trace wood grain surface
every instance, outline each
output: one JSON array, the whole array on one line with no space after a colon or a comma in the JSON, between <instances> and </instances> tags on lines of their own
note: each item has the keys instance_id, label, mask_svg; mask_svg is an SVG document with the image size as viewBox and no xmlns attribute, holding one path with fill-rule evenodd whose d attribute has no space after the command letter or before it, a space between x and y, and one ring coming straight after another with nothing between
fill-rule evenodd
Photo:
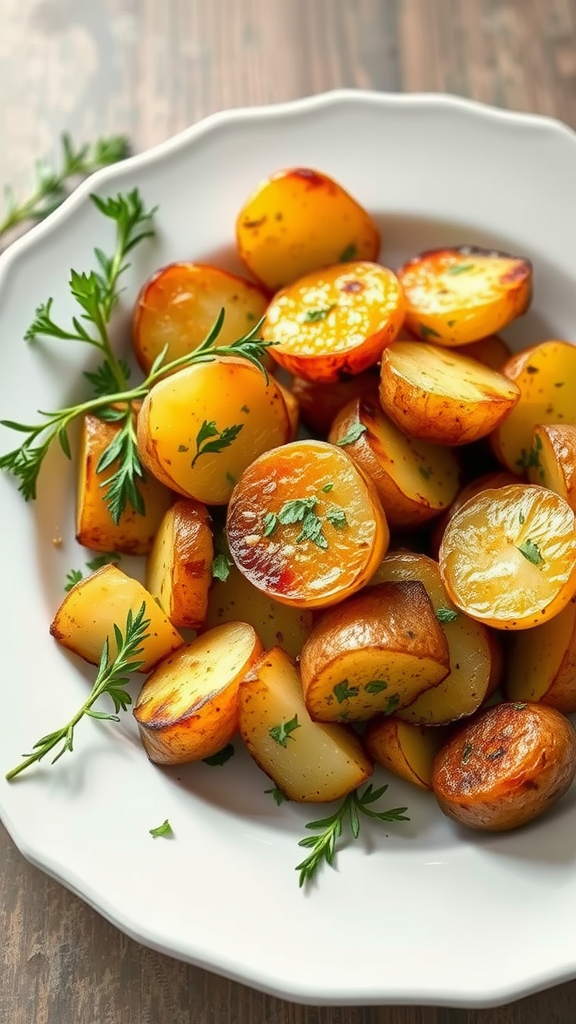
<instances>
[{"instance_id":1,"label":"wood grain surface","mask_svg":"<svg viewBox=\"0 0 576 1024\"><path fill-rule=\"evenodd\" d=\"M0 180L26 192L35 158L52 153L60 131L69 130L76 140L89 140L102 133L125 132L137 151L152 145L210 112L229 106L274 102L341 86L410 91L449 91L506 107L555 115L576 128L576 0L0 0ZM576 1019L576 982L499 1009L472 1011L436 1008L306 1008L274 999L150 951L119 933L76 897L26 863L0 827L0 1024L327 1024L572 1024Z\"/></svg>"}]
</instances>

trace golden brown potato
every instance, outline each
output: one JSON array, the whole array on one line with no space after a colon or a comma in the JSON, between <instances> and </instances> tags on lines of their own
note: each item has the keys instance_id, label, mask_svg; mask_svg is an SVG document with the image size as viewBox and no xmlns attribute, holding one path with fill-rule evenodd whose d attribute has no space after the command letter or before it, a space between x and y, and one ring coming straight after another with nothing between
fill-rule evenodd
<instances>
[{"instance_id":1,"label":"golden brown potato","mask_svg":"<svg viewBox=\"0 0 576 1024\"><path fill-rule=\"evenodd\" d=\"M184 641L151 595L138 581L128 576L114 565L108 564L80 581L70 590L57 611L50 628L50 633L59 643L92 664L99 663L104 644L108 640L110 657L114 658L117 652L114 625L124 630L129 610L135 615L145 603L145 618L150 620L147 639L142 642L142 653L137 660L142 660L140 672L148 672L163 658L183 645Z\"/></svg>"},{"instance_id":2,"label":"golden brown potato","mask_svg":"<svg viewBox=\"0 0 576 1024\"><path fill-rule=\"evenodd\" d=\"M472 480L462 487L450 506L435 524L429 542L429 553L437 559L444 532L451 517L467 500L484 490L506 486L517 482L517 478L507 470L492 470Z\"/></svg>"},{"instance_id":3,"label":"golden brown potato","mask_svg":"<svg viewBox=\"0 0 576 1024\"><path fill-rule=\"evenodd\" d=\"M493 450L499 461L512 472L519 475L532 466L538 468L539 454L533 447L533 435L536 425L574 423L576 419L576 346L562 340L550 340L528 349L511 357L502 372L519 388L520 398L515 407L496 428L490 438Z\"/></svg>"},{"instance_id":4,"label":"golden brown potato","mask_svg":"<svg viewBox=\"0 0 576 1024\"><path fill-rule=\"evenodd\" d=\"M299 404L302 421L312 432L325 439L338 412L353 399L364 394L378 396L378 378L376 368L330 384L324 384L312 381L307 381L300 377L295 377L292 382L292 390Z\"/></svg>"},{"instance_id":5,"label":"golden brown potato","mask_svg":"<svg viewBox=\"0 0 576 1024\"><path fill-rule=\"evenodd\" d=\"M328 437L331 443L345 446L347 453L374 483L388 522L391 527L411 527L427 521L452 504L458 490L460 474L459 462L455 453L446 447L433 445L407 436L383 413L376 398L364 396L351 400L336 416Z\"/></svg>"},{"instance_id":6,"label":"golden brown potato","mask_svg":"<svg viewBox=\"0 0 576 1024\"><path fill-rule=\"evenodd\" d=\"M292 435L292 426L282 392L272 376L267 381L258 368L243 358L216 358L211 361L190 366L158 382L145 398L138 420L138 448L143 463L151 473L178 493L210 505L226 504L241 473L262 452L288 441Z\"/></svg>"},{"instance_id":7,"label":"golden brown potato","mask_svg":"<svg viewBox=\"0 0 576 1024\"><path fill-rule=\"evenodd\" d=\"M542 624L513 637L507 653L506 684L506 693L509 700L537 702L553 707L566 714L576 712L576 596L569 603L561 612Z\"/></svg>"},{"instance_id":8,"label":"golden brown potato","mask_svg":"<svg viewBox=\"0 0 576 1024\"><path fill-rule=\"evenodd\" d=\"M118 467L118 460L114 461L102 472L97 472L97 467L102 455L118 434L120 427L117 423L109 423L91 414L83 416L78 457L78 473L76 515L76 539L82 545L95 551L124 553L134 555L141 555L149 552L163 516L172 503L173 493L148 473L137 485L143 501L145 513L141 515L129 504L115 524L105 498L107 487L102 485L114 474Z\"/></svg>"},{"instance_id":9,"label":"golden brown potato","mask_svg":"<svg viewBox=\"0 0 576 1024\"><path fill-rule=\"evenodd\" d=\"M378 361L385 346L393 342L402 325L404 314L404 298L398 279L389 269L373 263L355 262L344 265L340 264L306 275L277 293L268 307L261 334L264 340L276 343L269 351L273 359L289 372L306 379L323 383L336 383L343 374L356 374L364 371Z\"/></svg>"},{"instance_id":10,"label":"golden brown potato","mask_svg":"<svg viewBox=\"0 0 576 1024\"><path fill-rule=\"evenodd\" d=\"M438 564L425 555L408 551L398 551L387 554L370 583L405 580L416 580L422 583L432 603L436 616L441 623L448 643L450 660L450 672L439 685L424 693L408 707L397 712L397 716L414 724L431 725L443 725L474 713L487 697L493 672L492 661L492 647L485 627L456 610L443 585Z\"/></svg>"},{"instance_id":11,"label":"golden brown potato","mask_svg":"<svg viewBox=\"0 0 576 1024\"><path fill-rule=\"evenodd\" d=\"M569 789L576 772L576 733L569 720L553 709L536 704L518 703L502 703L481 713L449 739L436 757L433 769L433 789L441 810L448 816L470 828L492 831L510 830L531 821L549 808Z\"/></svg>"},{"instance_id":12,"label":"golden brown potato","mask_svg":"<svg viewBox=\"0 0 576 1024\"><path fill-rule=\"evenodd\" d=\"M243 679L262 652L262 645L253 628L244 622L232 622L221 625L197 638L176 653L164 659L144 683L134 707L134 712L143 745L150 760L160 764L177 764L200 760L214 755L230 742L238 728L238 689Z\"/></svg>"},{"instance_id":13,"label":"golden brown potato","mask_svg":"<svg viewBox=\"0 0 576 1024\"><path fill-rule=\"evenodd\" d=\"M381 365L380 398L383 409L403 432L435 444L458 445L467 444L487 435L512 411L520 396L520 391L512 381L474 360L431 344L423 345L418 342L396 342L384 351Z\"/></svg>"},{"instance_id":14,"label":"golden brown potato","mask_svg":"<svg viewBox=\"0 0 576 1024\"><path fill-rule=\"evenodd\" d=\"M246 469L234 490L228 508L226 527L231 556L240 570L252 584L280 602L310 609L336 603L362 587L374 572L388 545L389 530L374 487L355 466L344 450L321 441L304 440L285 445L261 455Z\"/></svg>"},{"instance_id":15,"label":"golden brown potato","mask_svg":"<svg viewBox=\"0 0 576 1024\"><path fill-rule=\"evenodd\" d=\"M176 628L199 629L206 617L209 590L212 580L213 543L210 517L204 505L189 499L183 499L176 502L166 514L160 526L147 562L145 586Z\"/></svg>"},{"instance_id":16,"label":"golden brown potato","mask_svg":"<svg viewBox=\"0 0 576 1024\"><path fill-rule=\"evenodd\" d=\"M527 475L530 482L547 487L565 499L573 510L576 511L576 424L544 424L535 427L530 453L528 460Z\"/></svg>"},{"instance_id":17,"label":"golden brown potato","mask_svg":"<svg viewBox=\"0 0 576 1024\"><path fill-rule=\"evenodd\" d=\"M323 173L307 168L294 168L277 172L261 183L242 208L237 218L236 231L238 248L241 259L252 274L272 292L316 269L351 260L377 260L380 248L379 231L368 213L336 182Z\"/></svg>"},{"instance_id":18,"label":"golden brown potato","mask_svg":"<svg viewBox=\"0 0 576 1024\"><path fill-rule=\"evenodd\" d=\"M477 360L486 366L498 372L503 372L503 368L512 355L512 351L506 341L498 335L492 334L473 342L459 347L459 351L461 354Z\"/></svg>"},{"instance_id":19,"label":"golden brown potato","mask_svg":"<svg viewBox=\"0 0 576 1024\"><path fill-rule=\"evenodd\" d=\"M390 713L411 704L419 695L441 682L448 674L450 665L447 641L422 584L412 581L375 585L323 613L316 622L302 649L300 666L305 702L312 717L318 721L366 720L381 712Z\"/></svg>"},{"instance_id":20,"label":"golden brown potato","mask_svg":"<svg viewBox=\"0 0 576 1024\"><path fill-rule=\"evenodd\" d=\"M223 622L241 619L252 624L258 633L266 649L278 646L294 658L299 656L304 642L311 630L313 622L313 612L305 608L288 606L277 601L251 584L234 564L229 569L228 578L224 581L215 578L209 593L205 627L210 628Z\"/></svg>"},{"instance_id":21,"label":"golden brown potato","mask_svg":"<svg viewBox=\"0 0 576 1024\"><path fill-rule=\"evenodd\" d=\"M358 737L343 725L323 724L312 721L304 703L298 670L290 657L277 647L264 654L239 690L239 727L241 735L252 757L287 798L303 802L325 802L339 799L364 783L372 773L372 763L364 751Z\"/></svg>"},{"instance_id":22,"label":"golden brown potato","mask_svg":"<svg viewBox=\"0 0 576 1024\"><path fill-rule=\"evenodd\" d=\"M268 300L267 294L255 284L211 265L182 262L171 264L157 271L142 287L135 303L133 318L133 345L137 360L146 374L167 345L166 361L175 360L195 350L210 332L223 308L225 317L216 345L228 345L251 331L264 315Z\"/></svg>"},{"instance_id":23,"label":"golden brown potato","mask_svg":"<svg viewBox=\"0 0 576 1024\"><path fill-rule=\"evenodd\" d=\"M532 293L532 267L529 260L479 248L466 246L452 249L437 249L425 252L408 261L398 272L407 299L406 326L420 338L447 346L458 346L476 341L500 330L528 309Z\"/></svg>"},{"instance_id":24,"label":"golden brown potato","mask_svg":"<svg viewBox=\"0 0 576 1024\"><path fill-rule=\"evenodd\" d=\"M394 716L386 717L378 716L368 723L363 740L365 748L376 763L382 766L397 776L425 790L432 790L432 771L435 756L446 739L448 730L436 727L428 728L402 721Z\"/></svg>"}]
</instances>

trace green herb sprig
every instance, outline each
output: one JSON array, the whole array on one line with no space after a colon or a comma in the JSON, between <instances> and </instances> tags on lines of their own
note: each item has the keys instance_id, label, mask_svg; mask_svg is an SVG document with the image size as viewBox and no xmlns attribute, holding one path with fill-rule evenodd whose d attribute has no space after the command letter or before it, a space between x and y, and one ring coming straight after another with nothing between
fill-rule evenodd
<instances>
[{"instance_id":1,"label":"green herb sprig","mask_svg":"<svg viewBox=\"0 0 576 1024\"><path fill-rule=\"evenodd\" d=\"M311 822L306 825L307 829L318 831L319 835L307 836L299 842L299 846L311 849L311 853L295 867L299 873L299 886L302 887L313 879L318 869L325 863L333 867L336 855L336 844L343 832L344 826L348 825L353 838L358 840L360 832L360 815L384 822L410 821L405 814L407 808L403 807L382 811L373 810L370 806L380 799L388 789L387 784L375 790L370 783L362 792L356 790L346 796L334 814Z\"/></svg>"},{"instance_id":2,"label":"green herb sprig","mask_svg":"<svg viewBox=\"0 0 576 1024\"><path fill-rule=\"evenodd\" d=\"M118 714L119 710L126 711L131 702L131 698L125 687L128 682L128 675L140 669L144 663L142 659L143 645L149 634L150 619L145 618L145 602L136 614L128 612L124 634L118 625L114 624L114 632L117 648L115 658L110 659L108 638L104 644L95 682L86 700L66 725L44 736L34 744L32 752L18 765L6 774L6 779L10 781L30 766L43 758L51 751L60 746L51 763L55 763L67 751L72 753L76 726L85 717L116 722L120 720ZM107 695L113 702L115 713L94 710L94 705L102 695Z\"/></svg>"}]
</instances>

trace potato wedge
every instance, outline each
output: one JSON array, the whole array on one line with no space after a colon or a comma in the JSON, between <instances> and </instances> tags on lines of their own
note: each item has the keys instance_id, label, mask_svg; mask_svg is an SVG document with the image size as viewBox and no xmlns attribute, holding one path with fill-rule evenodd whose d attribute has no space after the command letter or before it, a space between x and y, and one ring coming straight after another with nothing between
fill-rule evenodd
<instances>
[{"instance_id":1,"label":"potato wedge","mask_svg":"<svg viewBox=\"0 0 576 1024\"><path fill-rule=\"evenodd\" d=\"M159 764L177 764L200 760L214 755L230 742L238 728L238 690L241 682L262 652L262 645L254 629L246 623L232 622L221 625L197 638L185 647L163 660L145 682L136 701L133 712L137 722L142 743L150 760Z\"/></svg>"},{"instance_id":2,"label":"potato wedge","mask_svg":"<svg viewBox=\"0 0 576 1024\"><path fill-rule=\"evenodd\" d=\"M576 713L576 597L573 597L567 606L557 615L545 622L512 638L507 654L505 690L509 701L520 702L526 701L542 703L566 714Z\"/></svg>"},{"instance_id":3,"label":"potato wedge","mask_svg":"<svg viewBox=\"0 0 576 1024\"><path fill-rule=\"evenodd\" d=\"M420 338L447 346L457 346L477 341L500 330L528 309L532 293L532 267L529 260L472 246L449 249L437 249L422 253L407 262L398 272L407 299L406 326Z\"/></svg>"},{"instance_id":4,"label":"potato wedge","mask_svg":"<svg viewBox=\"0 0 576 1024\"><path fill-rule=\"evenodd\" d=\"M512 411L520 396L520 389L505 377L474 360L431 344L423 345L417 342L396 342L385 350L382 356L380 387L380 401L385 412L401 430L410 435L436 444L455 445L467 444L487 435Z\"/></svg>"},{"instance_id":5,"label":"potato wedge","mask_svg":"<svg viewBox=\"0 0 576 1024\"><path fill-rule=\"evenodd\" d=\"M502 703L483 712L461 728L447 742L436 757L433 769L433 789L440 808L447 816L473 829L500 831L516 828L536 818L554 804L569 788L576 773L576 733L569 720L554 709L535 704Z\"/></svg>"},{"instance_id":6,"label":"potato wedge","mask_svg":"<svg viewBox=\"0 0 576 1024\"><path fill-rule=\"evenodd\" d=\"M99 663L104 644L108 640L110 657L114 658L117 652L114 630L115 623L124 632L129 610L135 615L145 603L145 616L150 622L148 637L142 644L142 653L137 660L142 660L141 672L148 672L163 658L183 645L184 641L151 595L138 581L128 576L114 565L108 564L77 583L68 593L58 609L50 627L50 633L60 644L92 664Z\"/></svg>"},{"instance_id":7,"label":"potato wedge","mask_svg":"<svg viewBox=\"0 0 576 1024\"><path fill-rule=\"evenodd\" d=\"M385 346L393 342L402 325L404 314L404 298L398 280L391 270L370 262L354 262L344 265L340 264L306 275L277 293L268 307L261 337L276 344L269 351L273 359L289 372L308 380L324 383L336 383L343 374L359 374L378 361Z\"/></svg>"},{"instance_id":8,"label":"potato wedge","mask_svg":"<svg viewBox=\"0 0 576 1024\"><path fill-rule=\"evenodd\" d=\"M141 555L149 552L163 516L172 503L173 493L149 473L137 483L146 513L140 514L131 506L126 507L116 524L113 519L105 498L107 490L106 482L118 469L118 460L114 461L102 472L97 471L98 461L120 431L120 424L106 422L90 414L83 416L77 465L76 538L78 543L94 551L126 553L132 555Z\"/></svg>"},{"instance_id":9,"label":"potato wedge","mask_svg":"<svg viewBox=\"0 0 576 1024\"><path fill-rule=\"evenodd\" d=\"M261 183L242 208L237 219L236 232L239 255L248 270L272 292L311 271L350 260L377 260L380 248L379 232L371 217L342 186L324 174L308 168L294 168L277 172Z\"/></svg>"},{"instance_id":10,"label":"potato wedge","mask_svg":"<svg viewBox=\"0 0 576 1024\"><path fill-rule=\"evenodd\" d=\"M389 771L422 789L432 790L432 773L434 758L447 738L447 730L440 728L428 728L403 721L393 716L379 717L368 723L363 740L365 748L374 761Z\"/></svg>"},{"instance_id":11,"label":"potato wedge","mask_svg":"<svg viewBox=\"0 0 576 1024\"><path fill-rule=\"evenodd\" d=\"M292 383L292 392L298 401L302 420L308 429L321 438L326 439L337 413L354 398L365 394L378 396L378 379L376 367L363 373L329 384L323 384L311 381L307 381L300 377L294 377Z\"/></svg>"},{"instance_id":12,"label":"potato wedge","mask_svg":"<svg viewBox=\"0 0 576 1024\"><path fill-rule=\"evenodd\" d=\"M460 466L456 454L448 448L434 445L407 436L384 414L376 398L364 396L352 400L336 416L328 437L331 443L345 446L346 452L374 483L388 522L391 527L408 527L426 522L450 506L459 490Z\"/></svg>"},{"instance_id":13,"label":"potato wedge","mask_svg":"<svg viewBox=\"0 0 576 1024\"><path fill-rule=\"evenodd\" d=\"M512 411L495 429L490 439L494 453L501 464L519 476L532 465L538 465L538 452L533 449L533 434L537 425L576 423L576 346L561 340L549 340L513 356L501 371L519 388L520 398Z\"/></svg>"},{"instance_id":14,"label":"potato wedge","mask_svg":"<svg viewBox=\"0 0 576 1024\"><path fill-rule=\"evenodd\" d=\"M213 543L210 517L205 507L198 502L184 499L176 502L166 514L161 524L147 562L146 573L146 587L176 628L197 629L205 622L209 590L212 580Z\"/></svg>"},{"instance_id":15,"label":"potato wedge","mask_svg":"<svg viewBox=\"0 0 576 1024\"><path fill-rule=\"evenodd\" d=\"M470 499L452 516L445 530L439 553L439 562L443 583L454 604L468 615L497 629L513 630L534 627L559 613L569 602L576 591L576 516L564 499L545 488L519 483L514 485L483 491Z\"/></svg>"},{"instance_id":16,"label":"potato wedge","mask_svg":"<svg viewBox=\"0 0 576 1024\"><path fill-rule=\"evenodd\" d=\"M134 307L132 331L134 352L141 367L147 373L158 356L167 345L166 361L175 360L195 350L209 333L223 309L226 315L215 345L228 345L248 333L263 317L268 301L267 295L255 284L214 266L185 262L171 264L157 271L141 288Z\"/></svg>"},{"instance_id":17,"label":"potato wedge","mask_svg":"<svg viewBox=\"0 0 576 1024\"><path fill-rule=\"evenodd\" d=\"M535 427L528 460L527 475L530 482L547 487L565 499L573 510L576 511L576 424L544 424Z\"/></svg>"},{"instance_id":18,"label":"potato wedge","mask_svg":"<svg viewBox=\"0 0 576 1024\"><path fill-rule=\"evenodd\" d=\"M276 647L267 652L253 668L249 677L239 688L239 730L251 756L287 798L301 802L326 802L339 799L364 783L372 773L373 767L357 736L343 725L323 724L312 721L304 703L298 671L293 661L284 651Z\"/></svg>"},{"instance_id":19,"label":"potato wedge","mask_svg":"<svg viewBox=\"0 0 576 1024\"><path fill-rule=\"evenodd\" d=\"M320 721L365 721L380 712L388 714L410 704L425 691L438 685L448 674L450 666L447 640L422 583L411 581L372 586L325 612L316 622L302 649L300 666L305 703L313 719Z\"/></svg>"},{"instance_id":20,"label":"potato wedge","mask_svg":"<svg viewBox=\"0 0 576 1024\"><path fill-rule=\"evenodd\" d=\"M205 626L210 628L224 622L241 619L253 625L267 650L277 645L294 658L299 656L304 642L312 629L313 613L305 608L288 606L277 601L251 584L235 565L229 567L229 577L224 581L215 579L208 596L208 603Z\"/></svg>"},{"instance_id":21,"label":"potato wedge","mask_svg":"<svg viewBox=\"0 0 576 1024\"><path fill-rule=\"evenodd\" d=\"M450 672L438 686L422 694L413 704L396 713L398 717L417 725L443 725L472 714L479 708L489 693L492 675L492 649L487 630L479 623L456 611L443 585L438 564L425 555L407 551L397 551L388 553L372 578L371 583L407 580L417 580L423 584L444 631L449 648Z\"/></svg>"},{"instance_id":22,"label":"potato wedge","mask_svg":"<svg viewBox=\"0 0 576 1024\"><path fill-rule=\"evenodd\" d=\"M343 450L321 441L305 440L291 443L263 454L247 468L233 491L228 508L226 527L231 556L240 570L252 584L280 602L310 609L336 603L362 587L371 576L387 548L389 537L388 527L374 488Z\"/></svg>"},{"instance_id":23,"label":"potato wedge","mask_svg":"<svg viewBox=\"0 0 576 1024\"><path fill-rule=\"evenodd\" d=\"M138 420L138 446L142 462L153 475L180 494L210 505L226 504L241 473L262 452L288 441L292 435L291 423L281 389L272 377L267 380L259 370L243 358L216 358L211 361L190 366L158 382L145 398Z\"/></svg>"}]
</instances>

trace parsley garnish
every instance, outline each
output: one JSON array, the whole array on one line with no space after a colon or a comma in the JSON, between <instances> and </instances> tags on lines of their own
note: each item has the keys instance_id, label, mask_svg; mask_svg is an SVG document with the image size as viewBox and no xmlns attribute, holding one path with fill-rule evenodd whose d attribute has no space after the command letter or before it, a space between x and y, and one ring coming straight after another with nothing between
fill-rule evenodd
<instances>
[{"instance_id":1,"label":"parsley garnish","mask_svg":"<svg viewBox=\"0 0 576 1024\"><path fill-rule=\"evenodd\" d=\"M333 490L334 484L330 482L325 484L322 488L322 492L327 493L328 493Z\"/></svg>"},{"instance_id":2,"label":"parsley garnish","mask_svg":"<svg viewBox=\"0 0 576 1024\"><path fill-rule=\"evenodd\" d=\"M432 475L432 470L423 466L419 466L419 472L422 477L426 480L430 479Z\"/></svg>"},{"instance_id":3,"label":"parsley garnish","mask_svg":"<svg viewBox=\"0 0 576 1024\"><path fill-rule=\"evenodd\" d=\"M358 251L357 247L354 243L350 243L340 254L339 257L338 262L346 262L354 260L356 258Z\"/></svg>"},{"instance_id":4,"label":"parsley garnish","mask_svg":"<svg viewBox=\"0 0 576 1024\"><path fill-rule=\"evenodd\" d=\"M389 787L385 785L375 791L370 783L363 792L356 790L346 796L338 809L330 816L310 822L306 825L307 829L318 831L319 835L307 836L297 844L302 847L311 849L310 854L295 867L299 873L299 886L303 886L313 878L318 868L323 864L334 865L337 839L342 835L344 824L348 825L353 838L358 839L360 832L360 814L382 822L409 821L405 814L407 807L394 808L386 811L373 811L369 806L381 798Z\"/></svg>"},{"instance_id":5,"label":"parsley garnish","mask_svg":"<svg viewBox=\"0 0 576 1024\"><path fill-rule=\"evenodd\" d=\"M119 722L118 711L126 711L131 702L131 698L125 687L128 675L139 670L144 663L141 657L143 650L143 644L148 637L149 619L144 619L145 605L144 602L137 613L128 612L124 634L118 625L114 624L114 633L118 653L110 660L108 638L104 643L95 682L87 698L76 713L65 726L44 736L34 744L32 753L25 755L25 760L6 774L6 779L11 780L35 762L39 761L50 751L61 744L61 748L52 760L53 765L66 751L73 752L74 729L85 715L96 719ZM103 695L109 696L113 702L115 714L93 710L93 705Z\"/></svg>"},{"instance_id":6,"label":"parsley garnish","mask_svg":"<svg viewBox=\"0 0 576 1024\"><path fill-rule=\"evenodd\" d=\"M462 753L461 759L461 763L464 765L468 764L469 761L473 752L473 748L471 744L467 743L464 747Z\"/></svg>"},{"instance_id":7,"label":"parsley garnish","mask_svg":"<svg viewBox=\"0 0 576 1024\"><path fill-rule=\"evenodd\" d=\"M319 322L325 320L331 311L338 305L335 303L327 307L310 310L307 310L303 318L303 323L310 323Z\"/></svg>"},{"instance_id":8,"label":"parsley garnish","mask_svg":"<svg viewBox=\"0 0 576 1024\"><path fill-rule=\"evenodd\" d=\"M538 545L533 540L529 539L516 547L524 557L533 564L537 566L542 564L544 560L543 561Z\"/></svg>"},{"instance_id":9,"label":"parsley garnish","mask_svg":"<svg viewBox=\"0 0 576 1024\"><path fill-rule=\"evenodd\" d=\"M263 793L272 795L273 798L278 806L279 806L288 799L282 791L278 787L274 787L266 790Z\"/></svg>"},{"instance_id":10,"label":"parsley garnish","mask_svg":"<svg viewBox=\"0 0 576 1024\"><path fill-rule=\"evenodd\" d=\"M459 264L451 266L447 269L447 273L451 275L458 275L469 271L474 268L474 264L470 263L466 264Z\"/></svg>"},{"instance_id":11,"label":"parsley garnish","mask_svg":"<svg viewBox=\"0 0 576 1024\"><path fill-rule=\"evenodd\" d=\"M348 525L345 510L337 506L333 506L326 511L326 519L337 529L341 529Z\"/></svg>"},{"instance_id":12,"label":"parsley garnish","mask_svg":"<svg viewBox=\"0 0 576 1024\"><path fill-rule=\"evenodd\" d=\"M350 686L348 679L347 678L334 686L333 691L339 704L350 698L356 696L359 692L359 686Z\"/></svg>"},{"instance_id":13,"label":"parsley garnish","mask_svg":"<svg viewBox=\"0 0 576 1024\"><path fill-rule=\"evenodd\" d=\"M296 729L300 728L297 715L295 715L291 720L277 724L269 729L269 734L272 739L282 747L287 747L287 739L292 739L296 738L292 734Z\"/></svg>"},{"instance_id":14,"label":"parsley garnish","mask_svg":"<svg viewBox=\"0 0 576 1024\"><path fill-rule=\"evenodd\" d=\"M532 467L540 468L540 452L543 446L540 435L536 435L534 439L534 444L528 452L522 447L520 458L516 461L516 465L523 469L528 469Z\"/></svg>"},{"instance_id":15,"label":"parsley garnish","mask_svg":"<svg viewBox=\"0 0 576 1024\"><path fill-rule=\"evenodd\" d=\"M520 512L518 517L520 525L524 525L525 521L525 517L523 513L521 512Z\"/></svg>"},{"instance_id":16,"label":"parsley garnish","mask_svg":"<svg viewBox=\"0 0 576 1024\"><path fill-rule=\"evenodd\" d=\"M400 703L400 696L396 693L388 697L386 705L382 710L382 713L386 715L392 714L394 710L398 707Z\"/></svg>"},{"instance_id":17,"label":"parsley garnish","mask_svg":"<svg viewBox=\"0 0 576 1024\"><path fill-rule=\"evenodd\" d=\"M437 619L440 623L448 623L454 621L458 618L459 614L457 611L446 607L441 607L437 609L435 614Z\"/></svg>"},{"instance_id":18,"label":"parsley garnish","mask_svg":"<svg viewBox=\"0 0 576 1024\"><path fill-rule=\"evenodd\" d=\"M168 819L164 819L166 820L159 826L149 830L149 834L155 838L158 837L170 837L174 835L173 830Z\"/></svg>"},{"instance_id":19,"label":"parsley garnish","mask_svg":"<svg viewBox=\"0 0 576 1024\"><path fill-rule=\"evenodd\" d=\"M268 537L272 535L279 525L288 525L301 524L301 531L296 538L296 543L301 543L307 539L322 549L328 549L328 541L323 531L322 521L316 510L318 503L318 499L312 496L305 498L297 498L286 501L277 513L269 511L263 516L263 536ZM335 529L342 529L348 525L345 510L335 505L326 510L325 517Z\"/></svg>"},{"instance_id":20,"label":"parsley garnish","mask_svg":"<svg viewBox=\"0 0 576 1024\"><path fill-rule=\"evenodd\" d=\"M235 747L230 743L229 743L215 754L201 760L208 766L222 766L235 755Z\"/></svg>"},{"instance_id":21,"label":"parsley garnish","mask_svg":"<svg viewBox=\"0 0 576 1024\"><path fill-rule=\"evenodd\" d=\"M92 572L94 572L108 564L117 564L120 560L120 555L113 552L100 554L86 563L87 568ZM66 575L66 583L64 590L68 592L79 582L85 577L82 571L73 569Z\"/></svg>"},{"instance_id":22,"label":"parsley garnish","mask_svg":"<svg viewBox=\"0 0 576 1024\"><path fill-rule=\"evenodd\" d=\"M233 565L233 560L231 559L226 536L223 530L214 538L214 545L217 552L213 559L211 569L212 577L222 582L226 582L230 574L230 569Z\"/></svg>"},{"instance_id":23,"label":"parsley garnish","mask_svg":"<svg viewBox=\"0 0 576 1024\"><path fill-rule=\"evenodd\" d=\"M221 430L217 428L215 421L208 421L204 420L200 429L196 437L196 453L191 463L192 469L201 456L210 453L219 453L223 450L231 445L243 428L243 424L236 424L225 427Z\"/></svg>"},{"instance_id":24,"label":"parsley garnish","mask_svg":"<svg viewBox=\"0 0 576 1024\"><path fill-rule=\"evenodd\" d=\"M364 688L368 693L373 694L377 694L387 689L389 684L384 680L376 679L369 682L365 684Z\"/></svg>"},{"instance_id":25,"label":"parsley garnish","mask_svg":"<svg viewBox=\"0 0 576 1024\"><path fill-rule=\"evenodd\" d=\"M432 328L428 326L423 324L418 324L419 328L421 337L425 340L431 337L439 338L442 336L437 331Z\"/></svg>"},{"instance_id":26,"label":"parsley garnish","mask_svg":"<svg viewBox=\"0 0 576 1024\"><path fill-rule=\"evenodd\" d=\"M84 578L82 570L73 569L67 573L66 578L66 583L64 587L64 591L68 592L78 583Z\"/></svg>"},{"instance_id":27,"label":"parsley garnish","mask_svg":"<svg viewBox=\"0 0 576 1024\"><path fill-rule=\"evenodd\" d=\"M361 435L367 431L367 427L363 424L358 422L351 427L347 434L335 443L339 446L345 446L354 443Z\"/></svg>"}]
</instances>

